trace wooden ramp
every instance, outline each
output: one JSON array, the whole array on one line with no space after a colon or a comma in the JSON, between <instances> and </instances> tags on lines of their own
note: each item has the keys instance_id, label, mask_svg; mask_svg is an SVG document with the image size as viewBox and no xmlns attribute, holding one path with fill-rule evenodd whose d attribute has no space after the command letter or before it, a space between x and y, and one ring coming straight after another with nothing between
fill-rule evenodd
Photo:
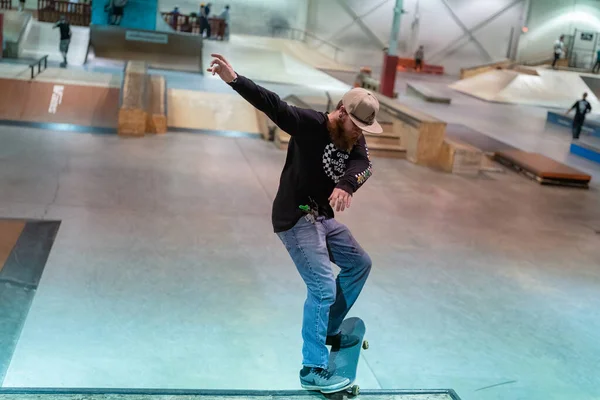
<instances>
[{"instance_id":1,"label":"wooden ramp","mask_svg":"<svg viewBox=\"0 0 600 400\"><path fill-rule=\"evenodd\" d=\"M10 79L0 79L0 87L2 87L2 96L0 96L0 122L17 122L33 124L37 123L50 124L66 124L83 127L116 129L119 104L120 92L119 88L112 88L93 86L59 84L44 82L16 80Z\"/></svg>"},{"instance_id":2,"label":"wooden ramp","mask_svg":"<svg viewBox=\"0 0 600 400\"><path fill-rule=\"evenodd\" d=\"M592 177L580 171L558 162L538 153L531 153L520 150L508 150L495 153L494 159L503 164L520 172L534 180L542 184L548 184L566 186L582 187L587 188Z\"/></svg>"}]
</instances>

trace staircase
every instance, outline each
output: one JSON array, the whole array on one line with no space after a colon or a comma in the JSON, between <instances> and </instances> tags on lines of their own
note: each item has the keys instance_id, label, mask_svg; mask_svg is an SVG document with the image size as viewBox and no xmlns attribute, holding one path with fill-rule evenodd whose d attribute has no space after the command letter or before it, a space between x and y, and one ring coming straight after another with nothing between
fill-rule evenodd
<instances>
[{"instance_id":1,"label":"staircase","mask_svg":"<svg viewBox=\"0 0 600 400\"><path fill-rule=\"evenodd\" d=\"M370 156L376 157L393 158L401 159L406 158L406 149L400 145L400 139L399 135L393 133L392 118L384 112L382 110L377 118L385 131L380 134L363 133L365 137L369 151ZM321 104L317 103L310 104L299 97L294 95L290 95L284 99L289 104L304 108L311 108L320 111L325 112L327 107L325 103ZM276 147L282 150L287 149L291 136L277 127L276 126L273 140ZM274 124L269 120L271 126Z\"/></svg>"}]
</instances>

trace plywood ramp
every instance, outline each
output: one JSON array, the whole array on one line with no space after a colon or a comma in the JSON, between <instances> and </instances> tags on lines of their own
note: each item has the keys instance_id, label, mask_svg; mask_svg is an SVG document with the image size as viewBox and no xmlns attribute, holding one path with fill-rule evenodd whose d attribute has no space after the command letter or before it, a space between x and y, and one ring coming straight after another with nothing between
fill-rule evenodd
<instances>
[{"instance_id":1,"label":"plywood ramp","mask_svg":"<svg viewBox=\"0 0 600 400\"><path fill-rule=\"evenodd\" d=\"M142 62L128 62L125 73L125 77L122 90L122 100L119 112L118 133L122 136L144 136L146 132L148 97L148 84L147 65Z\"/></svg>"},{"instance_id":2,"label":"plywood ramp","mask_svg":"<svg viewBox=\"0 0 600 400\"><path fill-rule=\"evenodd\" d=\"M71 124L94 127L116 127L119 103L119 89L111 88L76 85L64 85L42 82L33 82L20 80L0 79L0 86L2 90L0 97L0 120Z\"/></svg>"},{"instance_id":3,"label":"plywood ramp","mask_svg":"<svg viewBox=\"0 0 600 400\"><path fill-rule=\"evenodd\" d=\"M212 93L186 90L168 89L168 103L169 107L168 122L169 127L200 130L234 131L261 135L257 114L253 106L236 94Z\"/></svg>"}]
</instances>

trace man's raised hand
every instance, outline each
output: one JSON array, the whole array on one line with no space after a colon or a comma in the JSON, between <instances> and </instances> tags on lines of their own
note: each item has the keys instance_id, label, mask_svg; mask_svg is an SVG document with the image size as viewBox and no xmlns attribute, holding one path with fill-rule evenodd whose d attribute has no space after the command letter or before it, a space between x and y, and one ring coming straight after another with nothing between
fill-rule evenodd
<instances>
[{"instance_id":1,"label":"man's raised hand","mask_svg":"<svg viewBox=\"0 0 600 400\"><path fill-rule=\"evenodd\" d=\"M218 74L219 76L224 82L229 83L234 80L237 76L233 68L229 63L222 55L218 54L210 54L214 58L210 64L210 67L206 70L214 75Z\"/></svg>"}]
</instances>

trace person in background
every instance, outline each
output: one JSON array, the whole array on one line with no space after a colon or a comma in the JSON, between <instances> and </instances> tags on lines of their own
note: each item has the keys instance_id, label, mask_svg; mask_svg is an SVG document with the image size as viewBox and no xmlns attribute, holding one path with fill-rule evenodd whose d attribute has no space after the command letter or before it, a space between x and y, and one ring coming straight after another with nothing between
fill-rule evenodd
<instances>
[{"instance_id":1,"label":"person in background","mask_svg":"<svg viewBox=\"0 0 600 400\"><path fill-rule=\"evenodd\" d=\"M229 40L230 28L230 6L226 5L224 9L219 16L219 18L223 19L225 22L225 31L224 38L225 40Z\"/></svg>"},{"instance_id":2,"label":"person in background","mask_svg":"<svg viewBox=\"0 0 600 400\"><path fill-rule=\"evenodd\" d=\"M70 43L72 33L71 32L71 28L69 23L64 15L62 15L57 23L56 22L53 28L59 28L60 32L60 43L59 48L64 60L63 64L60 65L65 68L67 64L67 55Z\"/></svg>"},{"instance_id":3,"label":"person in background","mask_svg":"<svg viewBox=\"0 0 600 400\"><path fill-rule=\"evenodd\" d=\"M572 129L573 139L578 140L583 126L585 121L586 114L592 111L591 105L587 100L588 93L584 93L582 100L577 101L566 113L568 115L574 108L576 113L573 121Z\"/></svg>"},{"instance_id":4,"label":"person in background","mask_svg":"<svg viewBox=\"0 0 600 400\"><path fill-rule=\"evenodd\" d=\"M110 0L111 19L110 23L112 24L110 25L120 25L123 15L125 6L127 5L127 0Z\"/></svg>"},{"instance_id":5,"label":"person in background","mask_svg":"<svg viewBox=\"0 0 600 400\"><path fill-rule=\"evenodd\" d=\"M210 38L211 32L210 24L209 23L208 18L208 14L206 10L207 6L203 3L202 3L200 8L200 12L199 16L200 20L200 34L204 37ZM206 36L205 34L206 31Z\"/></svg>"},{"instance_id":6,"label":"person in background","mask_svg":"<svg viewBox=\"0 0 600 400\"><path fill-rule=\"evenodd\" d=\"M598 49L597 52L597 57L596 62L594 66L592 71L593 73L597 73L600 72L600 49Z\"/></svg>"},{"instance_id":7,"label":"person in background","mask_svg":"<svg viewBox=\"0 0 600 400\"><path fill-rule=\"evenodd\" d=\"M19 6L18 11L23 12L25 9L25 0L19 0Z\"/></svg>"},{"instance_id":8,"label":"person in background","mask_svg":"<svg viewBox=\"0 0 600 400\"><path fill-rule=\"evenodd\" d=\"M554 43L554 60L552 64L552 68L556 70L556 64L559 59L560 59L564 52L564 35L561 35L559 39Z\"/></svg>"},{"instance_id":9,"label":"person in background","mask_svg":"<svg viewBox=\"0 0 600 400\"><path fill-rule=\"evenodd\" d=\"M178 19L180 15L179 6L178 8L177 4L171 12L171 18L170 23L171 27L175 30L177 30L178 20Z\"/></svg>"},{"instance_id":10,"label":"person in background","mask_svg":"<svg viewBox=\"0 0 600 400\"><path fill-rule=\"evenodd\" d=\"M424 46L421 45L418 49L415 54L415 70L418 71L422 71L423 67L424 51Z\"/></svg>"},{"instance_id":11,"label":"person in background","mask_svg":"<svg viewBox=\"0 0 600 400\"><path fill-rule=\"evenodd\" d=\"M204 8L204 14L206 22L206 36L209 40L211 37L211 28L209 19L210 17L210 10L212 6L212 3L208 2Z\"/></svg>"}]
</instances>

